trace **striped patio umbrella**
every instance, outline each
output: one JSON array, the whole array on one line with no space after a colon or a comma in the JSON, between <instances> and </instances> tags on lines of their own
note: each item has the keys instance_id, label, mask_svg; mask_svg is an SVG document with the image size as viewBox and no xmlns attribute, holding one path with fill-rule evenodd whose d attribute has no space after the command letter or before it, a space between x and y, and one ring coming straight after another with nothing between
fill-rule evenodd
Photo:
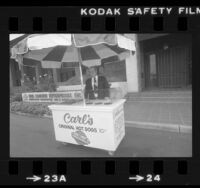
<instances>
[{"instance_id":1,"label":"striped patio umbrella","mask_svg":"<svg viewBox=\"0 0 200 188\"><path fill-rule=\"evenodd\" d=\"M23 59L32 59L41 62L43 68L61 68L62 66L67 67L73 67L78 66L80 59L82 64L87 67L94 66L98 66L102 63L113 62L125 59L130 55L130 50L134 52L135 48L134 41L126 38L121 35L113 34L40 34L34 34L26 38L13 47L11 51L13 55L10 57L16 58L17 54L23 55Z\"/></svg>"},{"instance_id":2,"label":"striped patio umbrella","mask_svg":"<svg viewBox=\"0 0 200 188\"><path fill-rule=\"evenodd\" d=\"M36 60L40 62L43 68L50 68L75 67L79 66L79 55L76 47L74 46L54 46L56 47L42 49L40 50L34 50L30 51L23 56L24 59L32 59ZM88 46L80 48L80 55L82 62L83 65L88 67L93 66L98 66L105 63L118 61L126 58L130 55L130 51L126 50L127 49L120 48L116 45L110 46L112 45L104 44L97 44L99 45Z\"/></svg>"},{"instance_id":3,"label":"striped patio umbrella","mask_svg":"<svg viewBox=\"0 0 200 188\"><path fill-rule=\"evenodd\" d=\"M81 79L82 91L83 93L83 79L81 65L89 67L94 66L98 66L102 63L112 62L122 60L128 57L131 51L135 52L135 44L132 40L125 37L121 35L115 34L40 34L36 34L26 38L21 41L11 49L11 58L17 59L19 63L23 63L23 59L32 59L41 62L43 68L50 68L73 67L80 67L80 75ZM83 94L84 105L85 104L84 93Z\"/></svg>"}]
</instances>

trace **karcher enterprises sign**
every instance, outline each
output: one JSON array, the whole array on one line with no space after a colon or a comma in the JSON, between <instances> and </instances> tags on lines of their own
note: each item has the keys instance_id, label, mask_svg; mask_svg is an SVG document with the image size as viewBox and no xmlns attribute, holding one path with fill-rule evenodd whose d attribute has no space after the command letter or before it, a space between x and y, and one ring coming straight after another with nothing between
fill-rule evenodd
<instances>
[{"instance_id":1,"label":"karcher enterprises sign","mask_svg":"<svg viewBox=\"0 0 200 188\"><path fill-rule=\"evenodd\" d=\"M70 99L82 99L82 92L80 91L67 91L65 92L40 92L26 93L22 93L22 97L23 101L28 102L59 102L57 103Z\"/></svg>"}]
</instances>

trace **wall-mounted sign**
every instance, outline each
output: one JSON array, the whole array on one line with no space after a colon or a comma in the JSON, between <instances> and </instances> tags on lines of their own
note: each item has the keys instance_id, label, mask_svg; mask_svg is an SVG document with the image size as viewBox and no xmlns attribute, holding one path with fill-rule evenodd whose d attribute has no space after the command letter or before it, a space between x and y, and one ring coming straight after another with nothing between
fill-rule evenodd
<instances>
[{"instance_id":1,"label":"wall-mounted sign","mask_svg":"<svg viewBox=\"0 0 200 188\"><path fill-rule=\"evenodd\" d=\"M22 93L22 98L24 102L60 102L71 99L77 100L82 99L82 92L80 91L67 91L63 92L40 92L26 93Z\"/></svg>"}]
</instances>

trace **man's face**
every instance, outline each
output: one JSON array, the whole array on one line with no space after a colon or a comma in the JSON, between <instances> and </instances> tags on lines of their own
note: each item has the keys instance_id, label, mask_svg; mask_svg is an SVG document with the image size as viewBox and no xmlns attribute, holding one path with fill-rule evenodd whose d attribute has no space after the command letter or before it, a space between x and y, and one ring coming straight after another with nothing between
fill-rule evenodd
<instances>
[{"instance_id":1,"label":"man's face","mask_svg":"<svg viewBox=\"0 0 200 188\"><path fill-rule=\"evenodd\" d=\"M89 73L91 77L93 77L97 75L97 71L96 68L92 67L93 68L89 68Z\"/></svg>"}]
</instances>

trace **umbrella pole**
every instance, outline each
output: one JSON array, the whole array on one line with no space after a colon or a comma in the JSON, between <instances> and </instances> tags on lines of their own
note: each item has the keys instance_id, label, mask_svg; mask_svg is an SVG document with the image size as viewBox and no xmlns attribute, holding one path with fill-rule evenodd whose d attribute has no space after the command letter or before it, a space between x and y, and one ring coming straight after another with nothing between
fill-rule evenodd
<instances>
[{"instance_id":1,"label":"umbrella pole","mask_svg":"<svg viewBox=\"0 0 200 188\"><path fill-rule=\"evenodd\" d=\"M80 50L81 49L77 48L79 63L80 76L81 82L81 87L83 99L83 101L84 107L86 105L85 100L84 89L83 80L82 69L82 65L81 67L82 63L82 60Z\"/></svg>"}]
</instances>

